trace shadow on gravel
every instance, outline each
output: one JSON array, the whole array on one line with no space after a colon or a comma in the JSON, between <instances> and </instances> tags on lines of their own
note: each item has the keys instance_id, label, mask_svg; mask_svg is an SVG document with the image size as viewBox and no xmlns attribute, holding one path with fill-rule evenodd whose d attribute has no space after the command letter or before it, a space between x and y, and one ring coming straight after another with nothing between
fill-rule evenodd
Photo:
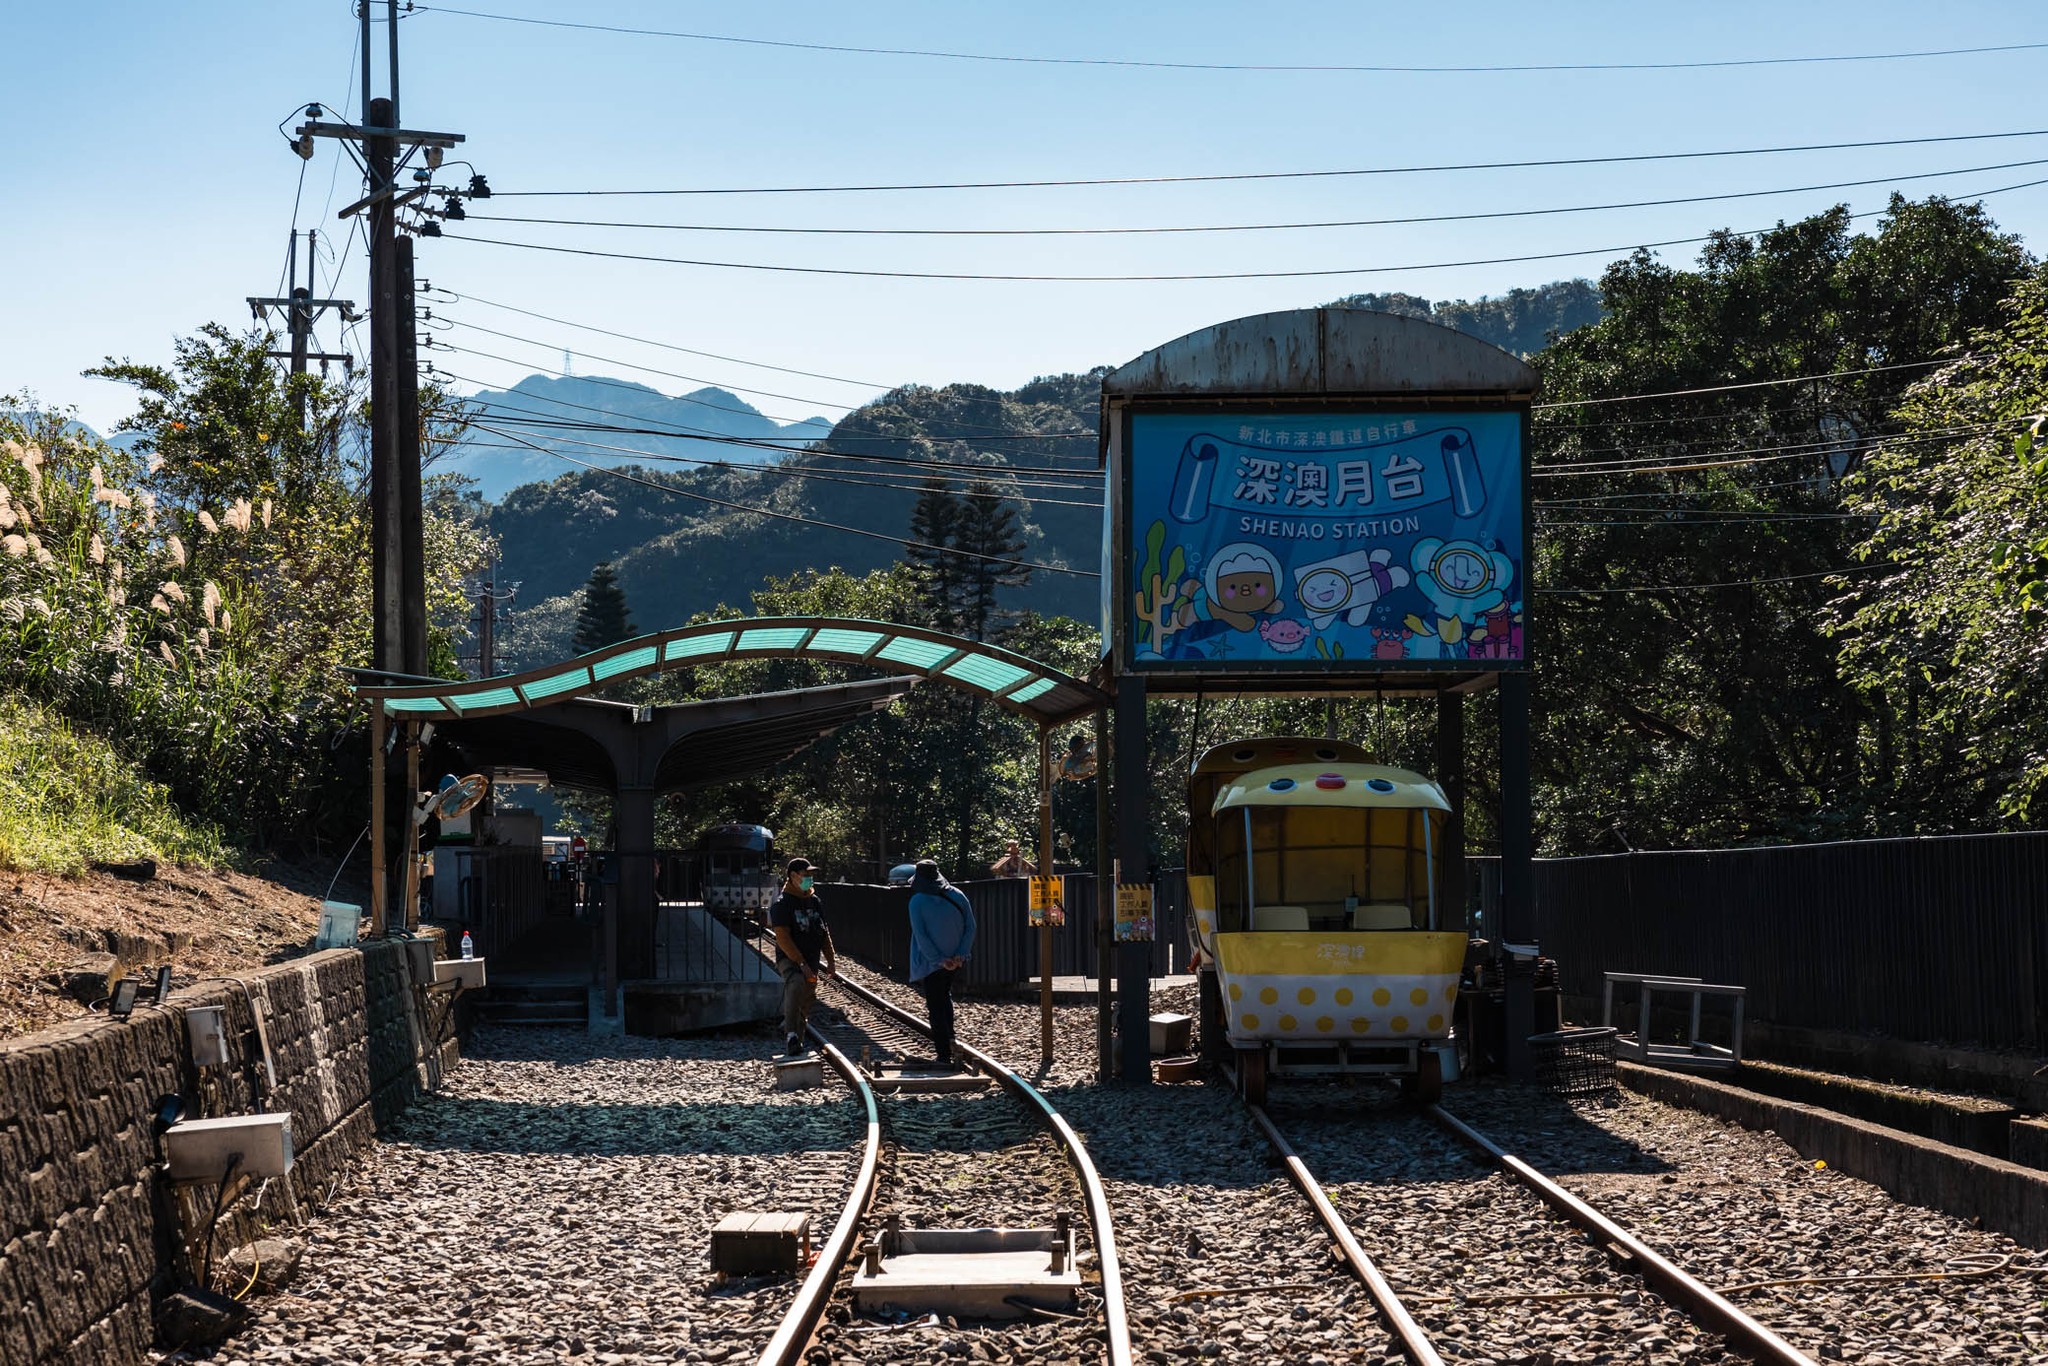
<instances>
[{"instance_id":1,"label":"shadow on gravel","mask_svg":"<svg viewBox=\"0 0 2048 1366\"><path fill-rule=\"evenodd\" d=\"M421 1148L527 1154L594 1155L759 1155L842 1151L852 1130L851 1115L829 1107L752 1105L716 1102L683 1104L532 1103L492 1099L438 1096L425 1099L380 1138Z\"/></svg>"},{"instance_id":2,"label":"shadow on gravel","mask_svg":"<svg viewBox=\"0 0 2048 1366\"><path fill-rule=\"evenodd\" d=\"M1617 1091L1568 1099L1533 1087L1494 1082L1481 1083L1446 1090L1444 1107L1513 1155L1519 1156L1548 1175L1600 1172L1634 1174L1654 1174L1674 1170L1672 1165L1644 1151L1636 1143L1599 1125L1600 1114L1625 1107L1628 1101Z\"/></svg>"}]
</instances>

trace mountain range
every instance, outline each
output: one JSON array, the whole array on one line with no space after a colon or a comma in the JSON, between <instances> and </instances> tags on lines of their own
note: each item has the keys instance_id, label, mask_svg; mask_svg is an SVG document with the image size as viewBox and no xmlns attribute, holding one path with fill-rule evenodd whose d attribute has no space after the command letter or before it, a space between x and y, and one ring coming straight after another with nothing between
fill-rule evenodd
<instances>
[{"instance_id":1,"label":"mountain range","mask_svg":"<svg viewBox=\"0 0 2048 1366\"><path fill-rule=\"evenodd\" d=\"M782 427L722 389L669 398L643 385L597 377L529 378L507 392L478 395L489 431L472 431L470 447L440 467L478 475L488 469L489 524L503 548L499 583L520 582L518 601L499 631L506 666L529 667L567 656L582 586L600 560L613 563L639 630L660 630L721 604L744 608L765 579L834 566L858 574L901 560L920 481L939 473L957 490L968 477L988 477L1018 500L1027 544L1022 557L1050 567L1007 594L1003 606L1096 620L1101 528L1095 437L1103 366L1039 379L1008 392L971 384L899 387L829 425L818 419ZM1405 294L1354 295L1337 304L1424 317L1524 354L1603 315L1597 286L1575 279L1474 301L1436 301ZM569 432L530 425L538 419L815 444L793 453L681 436ZM607 467L580 469L506 439L504 433ZM628 447L702 463L655 460L578 443Z\"/></svg>"},{"instance_id":2,"label":"mountain range","mask_svg":"<svg viewBox=\"0 0 2048 1366\"><path fill-rule=\"evenodd\" d=\"M673 398L641 383L598 376L535 376L525 378L508 391L486 390L468 399L475 425L462 441L436 463L436 471L458 473L476 481L478 494L495 502L520 485L551 480L576 468L574 461L609 467L666 462L684 468L709 464L763 464L781 454L775 447L745 443L776 443L794 448L827 437L835 425L823 416L786 423L773 420L727 389L707 386ZM590 424L627 429L613 432L587 430Z\"/></svg>"}]
</instances>

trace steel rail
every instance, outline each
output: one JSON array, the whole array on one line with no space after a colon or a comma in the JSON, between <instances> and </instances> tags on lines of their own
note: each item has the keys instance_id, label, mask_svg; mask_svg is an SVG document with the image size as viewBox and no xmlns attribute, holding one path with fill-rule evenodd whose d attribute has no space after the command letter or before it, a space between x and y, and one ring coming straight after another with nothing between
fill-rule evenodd
<instances>
[{"instance_id":1,"label":"steel rail","mask_svg":"<svg viewBox=\"0 0 2048 1366\"><path fill-rule=\"evenodd\" d=\"M1418 1366L1444 1366L1443 1360L1373 1261L1357 1241L1347 1223L1308 1168L1261 1107L1247 1103L1247 1108L1287 1167L1290 1177L1311 1203L1351 1269L1365 1285L1372 1300L1409 1358Z\"/></svg>"},{"instance_id":2,"label":"steel rail","mask_svg":"<svg viewBox=\"0 0 2048 1366\"><path fill-rule=\"evenodd\" d=\"M1415 1366L1445 1366L1444 1361L1376 1265L1355 1238L1346 1221L1307 1166L1277 1128L1263 1107L1244 1101L1247 1110L1264 1133L1270 1145L1283 1160L1291 1180L1308 1199L1351 1270L1362 1281L1379 1312ZM1236 1090L1236 1070L1226 1063L1222 1066Z\"/></svg>"},{"instance_id":3,"label":"steel rail","mask_svg":"<svg viewBox=\"0 0 2048 1366\"><path fill-rule=\"evenodd\" d=\"M799 1366L808 1343L832 1297L838 1274L852 1252L860 1218L872 1200L879 1172L880 1120L876 1096L857 1066L813 1028L809 1032L826 1058L865 1104L867 1129L862 1162L846 1205L793 1302L759 1360L761 1366Z\"/></svg>"},{"instance_id":4,"label":"steel rail","mask_svg":"<svg viewBox=\"0 0 2048 1366\"><path fill-rule=\"evenodd\" d=\"M1426 1107L1430 1117L1533 1190L1546 1203L1570 1221L1598 1238L1616 1255L1627 1258L1646 1281L1656 1284L1662 1293L1684 1306L1698 1321L1722 1335L1734 1350L1775 1366L1818 1366L1818 1363L1604 1215L1436 1104Z\"/></svg>"},{"instance_id":5,"label":"steel rail","mask_svg":"<svg viewBox=\"0 0 2048 1366\"><path fill-rule=\"evenodd\" d=\"M1009 1067L970 1045L956 1040L955 1049L996 1078L999 1083L1037 1109L1059 1139L1082 1183L1100 1266L1109 1366L1132 1366L1133 1358L1127 1311L1108 1204L1101 1180L1080 1138L1056 1108L1033 1086ZM866 988L839 975L834 982L874 1008L923 1035L930 1036L930 1022L907 1011Z\"/></svg>"}]
</instances>

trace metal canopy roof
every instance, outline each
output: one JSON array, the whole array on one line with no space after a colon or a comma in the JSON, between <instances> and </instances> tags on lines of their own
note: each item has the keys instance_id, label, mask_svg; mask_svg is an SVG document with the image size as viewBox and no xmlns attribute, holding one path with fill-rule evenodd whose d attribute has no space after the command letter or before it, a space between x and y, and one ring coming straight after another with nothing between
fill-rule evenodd
<instances>
[{"instance_id":1,"label":"metal canopy roof","mask_svg":"<svg viewBox=\"0 0 2048 1366\"><path fill-rule=\"evenodd\" d=\"M793 617L726 619L647 635L539 669L480 680L394 686L357 686L358 695L377 701L387 715L436 720L487 717L544 707L614 682L678 668L738 659L785 658L862 665L920 675L986 698L1041 725L1053 725L1087 715L1107 705L1109 696L1089 683L998 646L910 626L857 619Z\"/></svg>"},{"instance_id":2,"label":"metal canopy roof","mask_svg":"<svg viewBox=\"0 0 2048 1366\"><path fill-rule=\"evenodd\" d=\"M545 710L437 720L434 748L448 747L469 766L487 768L510 762L544 773L552 785L605 792L636 782L664 792L711 786L772 767L861 716L887 706L917 685L915 677L884 677L789 691L645 708L595 699L570 699Z\"/></svg>"}]
</instances>

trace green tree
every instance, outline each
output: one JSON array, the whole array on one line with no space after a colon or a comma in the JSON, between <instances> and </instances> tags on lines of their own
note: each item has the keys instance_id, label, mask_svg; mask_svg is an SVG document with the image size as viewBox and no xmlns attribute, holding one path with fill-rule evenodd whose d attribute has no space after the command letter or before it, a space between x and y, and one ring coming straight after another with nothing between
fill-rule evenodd
<instances>
[{"instance_id":1,"label":"green tree","mask_svg":"<svg viewBox=\"0 0 2048 1366\"><path fill-rule=\"evenodd\" d=\"M960 552L958 617L961 632L976 640L986 639L1006 616L997 603L1000 590L1026 587L1033 574L1029 564L1019 560L1029 546L1017 504L1004 497L993 481L978 479L969 482L963 503L955 543Z\"/></svg>"},{"instance_id":2,"label":"green tree","mask_svg":"<svg viewBox=\"0 0 2048 1366\"><path fill-rule=\"evenodd\" d=\"M2037 825L2048 770L2048 516L2048 453L2039 442L2048 401L2048 283L2037 272L2021 281L1999 322L1972 337L1967 356L1917 383L1898 412L1904 429L1877 449L1845 491L1846 506L1863 517L1857 573L1843 576L1831 612L1845 675L1872 708L1872 781L1902 829L1934 831L1995 824Z\"/></svg>"},{"instance_id":3,"label":"green tree","mask_svg":"<svg viewBox=\"0 0 2048 1366\"><path fill-rule=\"evenodd\" d=\"M630 639L636 632L629 613L624 592L610 563L605 561L594 568L586 585L573 639L573 649L579 655Z\"/></svg>"},{"instance_id":4,"label":"green tree","mask_svg":"<svg viewBox=\"0 0 2048 1366\"><path fill-rule=\"evenodd\" d=\"M1894 408L1919 366L1993 321L2010 282L2030 267L2027 255L1974 205L1895 199L1874 233L1857 236L1840 208L1751 237L1721 233L1703 251L1696 270L1674 269L1642 253L1609 269L1600 284L1608 315L1539 354L1546 406L1535 418L1538 517L1531 627L1537 670L1539 820L1547 852L1856 837L1913 827L1886 798L1881 736L1891 710L1841 680L1828 624L1831 576L1851 566L1866 512L1843 501L1842 478L1899 427ZM1833 376L1795 385L1757 383L1798 375ZM1600 402L1643 393L1670 395L1646 401Z\"/></svg>"}]
</instances>

